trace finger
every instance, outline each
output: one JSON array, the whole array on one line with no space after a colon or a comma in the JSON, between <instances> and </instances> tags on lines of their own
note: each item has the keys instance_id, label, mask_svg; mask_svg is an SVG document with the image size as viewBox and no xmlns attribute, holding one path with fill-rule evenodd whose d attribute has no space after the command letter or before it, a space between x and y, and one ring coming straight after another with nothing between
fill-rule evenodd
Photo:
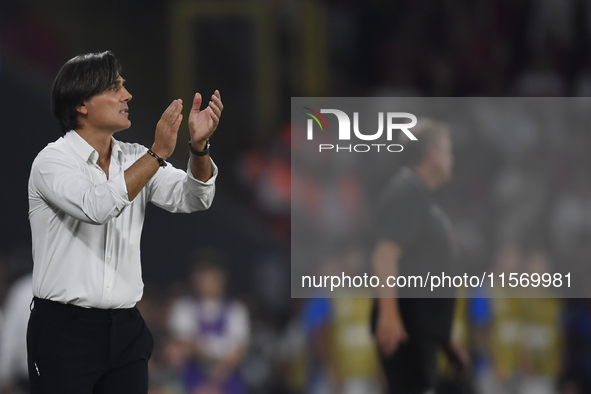
<instances>
[{"instance_id":1,"label":"finger","mask_svg":"<svg viewBox=\"0 0 591 394\"><path fill-rule=\"evenodd\" d=\"M221 110L214 102L210 101L209 104L209 106L215 114L215 115L219 117L221 114Z\"/></svg>"},{"instance_id":2,"label":"finger","mask_svg":"<svg viewBox=\"0 0 591 394\"><path fill-rule=\"evenodd\" d=\"M182 106L182 100L180 99L176 99L174 100L173 100L165 112L168 111L170 112L173 111L178 108L179 105Z\"/></svg>"},{"instance_id":3,"label":"finger","mask_svg":"<svg viewBox=\"0 0 591 394\"><path fill-rule=\"evenodd\" d=\"M396 349L396 343L392 338L388 338L390 339L384 345L383 350L383 354L387 356L391 355Z\"/></svg>"},{"instance_id":4,"label":"finger","mask_svg":"<svg viewBox=\"0 0 591 394\"><path fill-rule=\"evenodd\" d=\"M171 128L174 133L177 133L178 131L183 118L183 115L179 113Z\"/></svg>"},{"instance_id":5,"label":"finger","mask_svg":"<svg viewBox=\"0 0 591 394\"><path fill-rule=\"evenodd\" d=\"M166 119L172 111L174 106L175 106L176 100L173 100L170 105L166 108L161 117L161 119Z\"/></svg>"},{"instance_id":6,"label":"finger","mask_svg":"<svg viewBox=\"0 0 591 394\"><path fill-rule=\"evenodd\" d=\"M213 108L209 107L205 110L207 114L213 122L214 124L213 130L215 130L215 127L216 129L219 122L219 118L212 109Z\"/></svg>"},{"instance_id":7,"label":"finger","mask_svg":"<svg viewBox=\"0 0 591 394\"><path fill-rule=\"evenodd\" d=\"M201 97L200 93L196 93L194 97L192 109L190 110L199 112L202 101L202 97Z\"/></svg>"},{"instance_id":8,"label":"finger","mask_svg":"<svg viewBox=\"0 0 591 394\"><path fill-rule=\"evenodd\" d=\"M175 100L174 104L172 107L172 113L176 113L177 114L181 112L182 110L182 100L180 99L176 99L178 100Z\"/></svg>"},{"instance_id":9,"label":"finger","mask_svg":"<svg viewBox=\"0 0 591 394\"><path fill-rule=\"evenodd\" d=\"M394 350L395 344L393 339L390 335L386 335L386 336L383 335L378 338L378 342L381 353L387 356L387 355L391 354Z\"/></svg>"},{"instance_id":10,"label":"finger","mask_svg":"<svg viewBox=\"0 0 591 394\"><path fill-rule=\"evenodd\" d=\"M220 110L223 110L223 104L220 98L216 97L218 96L213 95L211 100L216 106L220 108Z\"/></svg>"},{"instance_id":11,"label":"finger","mask_svg":"<svg viewBox=\"0 0 591 394\"><path fill-rule=\"evenodd\" d=\"M162 116L162 119L169 124L173 124L176 119L178 115L182 110L182 100L178 99L177 100L173 100L173 101L165 111Z\"/></svg>"},{"instance_id":12,"label":"finger","mask_svg":"<svg viewBox=\"0 0 591 394\"><path fill-rule=\"evenodd\" d=\"M212 110L211 116L217 121L219 122L219 116L216 112Z\"/></svg>"},{"instance_id":13,"label":"finger","mask_svg":"<svg viewBox=\"0 0 591 394\"><path fill-rule=\"evenodd\" d=\"M223 110L223 105L221 99L221 97L219 96L219 92L215 91L218 93L217 97L214 93L214 95L212 95L212 100L216 105L216 106L220 108L220 110Z\"/></svg>"},{"instance_id":14,"label":"finger","mask_svg":"<svg viewBox=\"0 0 591 394\"><path fill-rule=\"evenodd\" d=\"M211 117L214 123L214 131L215 129L219 123L219 118L216 114L212 112Z\"/></svg>"}]
</instances>

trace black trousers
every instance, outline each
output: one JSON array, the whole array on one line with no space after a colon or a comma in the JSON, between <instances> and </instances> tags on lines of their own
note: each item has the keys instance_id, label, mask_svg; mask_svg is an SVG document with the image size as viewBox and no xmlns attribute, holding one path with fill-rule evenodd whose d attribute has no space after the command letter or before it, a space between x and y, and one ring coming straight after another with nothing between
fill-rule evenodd
<instances>
[{"instance_id":1,"label":"black trousers","mask_svg":"<svg viewBox=\"0 0 591 394\"><path fill-rule=\"evenodd\" d=\"M388 384L388 394L424 394L435 388L437 381L437 356L440 345L431 339L415 340L409 338L409 340L400 344L396 351L391 355L386 357L380 354L380 359Z\"/></svg>"},{"instance_id":2,"label":"black trousers","mask_svg":"<svg viewBox=\"0 0 591 394\"><path fill-rule=\"evenodd\" d=\"M437 339L432 336L418 335L411 335L414 333L409 333L409 339L399 345L397 349L393 354L386 356L380 353L380 360L388 386L388 394L422 394L429 393L435 388L438 379L437 360L442 341ZM371 329L375 336L378 314L377 303L374 302L371 317Z\"/></svg>"},{"instance_id":3,"label":"black trousers","mask_svg":"<svg viewBox=\"0 0 591 394\"><path fill-rule=\"evenodd\" d=\"M108 310L91 308L83 308L42 299L34 298L34 307L30 316L27 333L27 344L29 376L32 394L146 394L148 390L148 362L153 349L153 339L140 313L137 308Z\"/></svg>"}]
</instances>

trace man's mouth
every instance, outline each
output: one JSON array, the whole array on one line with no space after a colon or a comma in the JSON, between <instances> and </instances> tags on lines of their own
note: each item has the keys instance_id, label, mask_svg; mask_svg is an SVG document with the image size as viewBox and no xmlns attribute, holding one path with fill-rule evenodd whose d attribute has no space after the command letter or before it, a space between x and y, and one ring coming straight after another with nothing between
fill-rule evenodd
<instances>
[{"instance_id":1,"label":"man's mouth","mask_svg":"<svg viewBox=\"0 0 591 394\"><path fill-rule=\"evenodd\" d=\"M127 108L122 110L121 109L120 113L128 114L129 113L129 109Z\"/></svg>"}]
</instances>

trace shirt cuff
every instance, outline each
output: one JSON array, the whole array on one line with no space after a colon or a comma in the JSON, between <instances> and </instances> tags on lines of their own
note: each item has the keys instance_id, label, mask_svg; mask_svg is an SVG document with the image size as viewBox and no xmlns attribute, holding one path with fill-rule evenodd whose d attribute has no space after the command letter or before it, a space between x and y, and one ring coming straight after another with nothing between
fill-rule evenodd
<instances>
[{"instance_id":1,"label":"shirt cuff","mask_svg":"<svg viewBox=\"0 0 591 394\"><path fill-rule=\"evenodd\" d=\"M110 190L114 198L117 212L120 214L124 208L131 204L129 200L128 195L127 186L125 182L124 172L122 171L108 181Z\"/></svg>"},{"instance_id":2,"label":"shirt cuff","mask_svg":"<svg viewBox=\"0 0 591 394\"><path fill-rule=\"evenodd\" d=\"M188 177L191 181L203 186L213 186L217 177L218 173L218 168L211 157L210 156L210 160L212 167L212 174L211 178L204 182L195 178L192 173L191 168L191 158L189 158L188 166L187 169L187 173Z\"/></svg>"}]
</instances>

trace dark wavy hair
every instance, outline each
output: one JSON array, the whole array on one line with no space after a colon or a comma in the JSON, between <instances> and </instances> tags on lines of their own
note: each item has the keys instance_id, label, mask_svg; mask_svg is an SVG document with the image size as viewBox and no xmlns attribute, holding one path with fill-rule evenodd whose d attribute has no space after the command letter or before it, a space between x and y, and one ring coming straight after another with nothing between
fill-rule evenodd
<instances>
[{"instance_id":1,"label":"dark wavy hair","mask_svg":"<svg viewBox=\"0 0 591 394\"><path fill-rule=\"evenodd\" d=\"M121 73L121 65L111 50L98 53L90 53L76 56L65 63L58 73L54 81L51 94L51 110L58 121L61 129L64 134L69 131L80 127L76 107L80 105L86 100L104 91L113 84Z\"/></svg>"}]
</instances>

